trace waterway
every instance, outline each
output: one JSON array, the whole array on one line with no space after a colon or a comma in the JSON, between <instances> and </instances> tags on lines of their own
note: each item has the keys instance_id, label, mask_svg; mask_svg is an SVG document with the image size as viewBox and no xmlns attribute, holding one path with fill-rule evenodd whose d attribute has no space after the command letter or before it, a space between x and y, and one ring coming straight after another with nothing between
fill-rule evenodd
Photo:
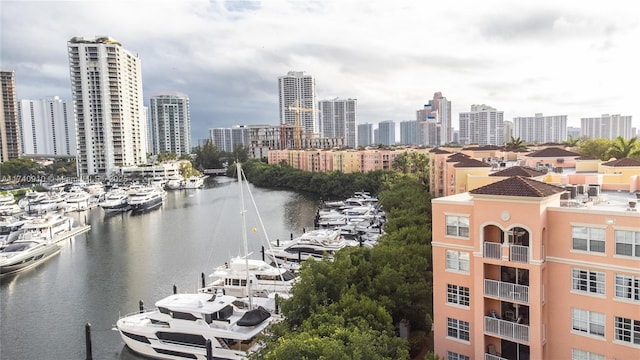
<instances>
[{"instance_id":1,"label":"waterway","mask_svg":"<svg viewBox=\"0 0 640 360\"><path fill-rule=\"evenodd\" d=\"M201 273L208 274L231 257L244 254L238 183L229 177L211 178L204 189L169 192L162 207L141 214L125 213L108 214L99 208L71 214L77 224L91 224L91 231L63 243L59 254L37 267L18 274L0 279L0 359L86 359L85 324L91 323L92 359L144 359L125 348L114 326L119 317L137 311L141 299L147 307L152 307L155 301L172 293L174 284L179 292L194 292L201 284ZM249 192L245 191L245 202L248 246L253 258L261 258L260 246L268 246L266 240L286 239L312 227L317 201L303 195L288 191L262 189L251 186ZM250 192L253 196L258 212L247 197Z\"/></svg>"}]
</instances>

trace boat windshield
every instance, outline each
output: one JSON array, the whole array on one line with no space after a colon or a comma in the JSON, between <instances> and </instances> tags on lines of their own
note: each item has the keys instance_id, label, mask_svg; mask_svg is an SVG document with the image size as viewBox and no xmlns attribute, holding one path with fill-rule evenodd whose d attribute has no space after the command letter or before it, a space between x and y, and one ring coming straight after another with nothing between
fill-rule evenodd
<instances>
[{"instance_id":1,"label":"boat windshield","mask_svg":"<svg viewBox=\"0 0 640 360\"><path fill-rule=\"evenodd\" d=\"M9 245L3 249L3 252L7 253L8 252L17 252L24 251L35 246L38 243L34 242L21 242L17 243L14 243Z\"/></svg>"}]
</instances>

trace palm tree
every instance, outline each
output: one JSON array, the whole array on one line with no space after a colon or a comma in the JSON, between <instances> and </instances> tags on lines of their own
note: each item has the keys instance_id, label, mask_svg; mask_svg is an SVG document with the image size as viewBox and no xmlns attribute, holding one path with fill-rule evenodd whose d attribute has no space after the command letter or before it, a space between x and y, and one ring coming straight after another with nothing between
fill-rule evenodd
<instances>
[{"instance_id":1,"label":"palm tree","mask_svg":"<svg viewBox=\"0 0 640 360\"><path fill-rule=\"evenodd\" d=\"M515 138L511 135L511 140L508 142L504 144L507 149L512 150L516 150L525 149L527 148L524 141L519 137Z\"/></svg>"},{"instance_id":2,"label":"palm tree","mask_svg":"<svg viewBox=\"0 0 640 360\"><path fill-rule=\"evenodd\" d=\"M626 141L622 136L618 136L615 140L613 140L607 154L609 158L613 157L617 159L625 158L630 157L640 157L640 147L637 141L637 137L633 137Z\"/></svg>"}]
</instances>

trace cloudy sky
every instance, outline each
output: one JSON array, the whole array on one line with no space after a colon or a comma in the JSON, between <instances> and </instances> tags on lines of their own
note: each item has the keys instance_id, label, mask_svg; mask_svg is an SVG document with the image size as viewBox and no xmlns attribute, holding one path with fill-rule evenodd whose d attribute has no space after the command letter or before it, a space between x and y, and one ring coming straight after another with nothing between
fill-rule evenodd
<instances>
[{"instance_id":1,"label":"cloudy sky","mask_svg":"<svg viewBox=\"0 0 640 360\"><path fill-rule=\"evenodd\" d=\"M568 115L569 126L579 126L579 118L610 114L632 115L634 126L640 127L640 18L631 2L614 0L604 1L529 1L499 0L438 1L416 0L237 1L197 0L20 1L0 0L0 68L16 72L18 99L36 99L56 95L70 100L67 42L73 36L93 37L107 34L122 43L124 48L141 57L145 103L154 92L177 91L190 96L193 140L207 138L207 129L242 124L278 124L278 99L277 78L294 69L315 76L318 100L337 97L358 99L359 123L376 123L383 120L415 120L415 114L438 90L452 102L452 121L457 129L459 112L468 111L472 104L486 104L504 112L505 121L517 116L550 115Z\"/></svg>"}]
</instances>

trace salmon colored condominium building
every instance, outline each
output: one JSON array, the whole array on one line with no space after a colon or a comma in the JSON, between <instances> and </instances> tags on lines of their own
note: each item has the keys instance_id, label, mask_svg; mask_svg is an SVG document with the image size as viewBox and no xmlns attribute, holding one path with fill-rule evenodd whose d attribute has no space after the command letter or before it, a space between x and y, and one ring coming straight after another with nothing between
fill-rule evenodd
<instances>
[{"instance_id":1,"label":"salmon colored condominium building","mask_svg":"<svg viewBox=\"0 0 640 360\"><path fill-rule=\"evenodd\" d=\"M597 185L576 191L522 176L512 176L466 192L432 199L434 337L435 351L441 358L449 360L551 359L604 360L640 359L640 215L637 194L619 191L604 192Z\"/></svg>"}]
</instances>

